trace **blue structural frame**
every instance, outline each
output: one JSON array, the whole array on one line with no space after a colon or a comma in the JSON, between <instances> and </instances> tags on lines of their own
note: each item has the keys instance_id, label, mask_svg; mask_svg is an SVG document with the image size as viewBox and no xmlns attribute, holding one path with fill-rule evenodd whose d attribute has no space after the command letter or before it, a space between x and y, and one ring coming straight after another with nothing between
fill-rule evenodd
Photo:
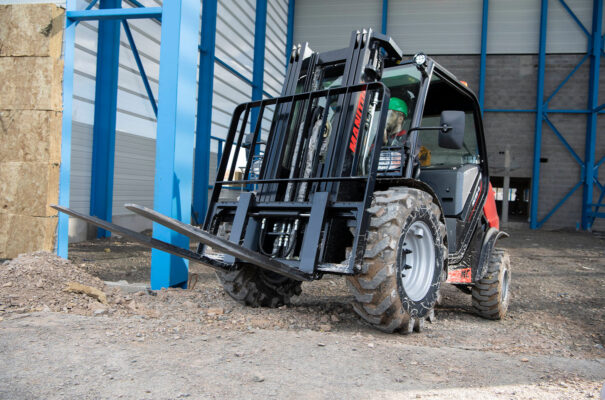
<instances>
[{"instance_id":1,"label":"blue structural frame","mask_svg":"<svg viewBox=\"0 0 605 400\"><path fill-rule=\"evenodd\" d=\"M285 54L286 57L285 64L286 71L289 64L289 61L293 47L294 22L295 10L295 0L289 0L288 7L288 17L287 36Z\"/></svg>"},{"instance_id":2,"label":"blue structural frame","mask_svg":"<svg viewBox=\"0 0 605 400\"><path fill-rule=\"evenodd\" d=\"M195 158L192 217L196 224L203 224L207 208L209 179L212 114L213 84L214 78L215 48L216 36L217 0L203 0L202 25L200 51L200 61L198 85L197 124Z\"/></svg>"},{"instance_id":3,"label":"blue structural frame","mask_svg":"<svg viewBox=\"0 0 605 400\"><path fill-rule=\"evenodd\" d=\"M59 187L59 204L69 208L71 161L71 150L74 67L75 29L78 22L85 20L99 20L99 27L97 77L95 99L95 125L93 129L93 168L91 190L91 213L111 220L111 205L113 185L113 165L115 145L115 113L116 105L113 91L117 89L117 71L119 47L119 22L112 21L147 18L162 18L162 8L130 9L120 8L121 2L112 0L101 0L100 9L92 10L99 0L92 0L85 10L76 10L76 0L67 0L66 5L64 43L63 101L61 159ZM66 259L68 254L69 219L67 215L60 213L58 219L56 253ZM105 236L105 232L101 229L98 235Z\"/></svg>"},{"instance_id":4,"label":"blue structural frame","mask_svg":"<svg viewBox=\"0 0 605 400\"><path fill-rule=\"evenodd\" d=\"M599 166L595 161L596 140L597 128L597 119L600 106L599 103L599 84L601 55L603 55L603 36L601 36L603 20L603 0L594 0L593 5L593 13L592 30L590 35L586 32L588 39L588 51L591 60L588 102L588 108L592 112L588 115L584 164L584 182L582 216L582 229L590 229L596 217L605 217L605 213L599 213L599 208L605 205L601 204L605 195L605 187L600 182L598 178L598 168L603 159L599 160ZM596 203L593 203L593 190L595 186L600 190L600 194ZM576 22L586 30L578 19Z\"/></svg>"},{"instance_id":5,"label":"blue structural frame","mask_svg":"<svg viewBox=\"0 0 605 400\"><path fill-rule=\"evenodd\" d=\"M192 198L193 152L195 128L197 55L200 3L196 0L177 0L163 3L160 56L160 71L159 98L161 102L158 111L156 146L156 165L154 187L154 210L185 223L190 223ZM186 287L188 278L188 261L153 248L151 264L151 289L156 290L166 287ZM188 248L190 239L154 222L153 237L183 248Z\"/></svg>"},{"instance_id":6,"label":"blue structural frame","mask_svg":"<svg viewBox=\"0 0 605 400\"><path fill-rule=\"evenodd\" d=\"M76 0L67 0L64 42L63 117L59 204L69 208L71 142L75 33L75 27L80 20L100 20L96 90L93 156L93 182L91 189L91 214L110 221L113 183L113 166L115 151L115 122L117 106L117 85L120 23L128 41L152 107L158 121L154 207L157 211L188 223L193 213L195 222L202 223L206 210L207 194L208 180L210 139L219 141L219 159L221 155L221 139L210 136L212 109L212 91L215 61L252 88L252 99L272 96L263 89L267 4L267 0L257 0L256 9L254 64L252 81L215 56L217 0L204 0L200 62L197 111L195 105L195 72L197 57L191 56L195 49L199 24L199 2L192 0L177 0L165 3L163 7L146 8L136 0L127 0L134 8L121 8L121 0L101 0L99 9L92 9L100 0L92 0L84 10L76 10ZM151 18L162 22L162 35L160 55L160 76L159 97L163 100L159 107L152 91L127 20ZM152 254L151 277L152 290L172 286L187 287L188 264L181 259L153 249ZM68 254L68 216L60 213L57 235L57 254L65 258ZM182 236L155 224L153 237L180 246L187 246L188 240ZM288 8L288 21L286 53L286 68L293 38L294 0L290 0ZM192 185L194 134L197 114L197 128L195 160L195 185ZM192 196L192 186L200 189ZM103 237L109 234L102 230Z\"/></svg>"},{"instance_id":7,"label":"blue structural frame","mask_svg":"<svg viewBox=\"0 0 605 400\"><path fill-rule=\"evenodd\" d=\"M90 214L107 221L112 221L112 209L116 123L120 35L120 20L99 20L98 35L94 116L90 200ZM100 0L99 6L101 11L108 9L112 11L121 8L121 0ZM96 237L109 237L111 232L98 228Z\"/></svg>"},{"instance_id":8,"label":"blue structural frame","mask_svg":"<svg viewBox=\"0 0 605 400\"><path fill-rule=\"evenodd\" d=\"M58 204L64 207L69 207L70 199L71 146L72 128L73 93L74 58L76 25L77 22L66 17L64 33L64 65L62 89L63 93L62 104L62 128L61 151L61 160L59 182L59 191ZM58 213L58 219L56 253L60 257L67 258L68 254L69 218L65 213ZM66 0L66 15L75 9L76 5L76 0Z\"/></svg>"},{"instance_id":9,"label":"blue structural frame","mask_svg":"<svg viewBox=\"0 0 605 400\"><path fill-rule=\"evenodd\" d=\"M549 0L541 0L539 49L538 60L537 100L535 109L484 109L484 99L489 0L483 0L479 97L480 104L484 112L529 113L535 113L534 151L532 181L530 204L530 228L535 229L540 228L579 188L583 186L581 227L586 230L590 230L595 218L605 218L605 213L599 211L604 208L605 186L598 180L598 169L605 161L605 157L596 162L595 154L597 127L597 116L603 112L605 104L599 105L598 97L600 57L604 55L602 30L603 0L593 0L593 17L591 31L587 29L564 0L557 0L587 37L587 53L550 95L545 100L544 87L548 12ZM579 181L565 193L555 206L540 219L538 217L542 131L545 123L580 166L581 174ZM588 59L590 62L590 76L587 109L550 109L548 105L550 101ZM587 122L585 149L583 160L574 150L550 119L548 114L587 114ZM593 203L595 186L600 192L597 202Z\"/></svg>"},{"instance_id":10,"label":"blue structural frame","mask_svg":"<svg viewBox=\"0 0 605 400\"><path fill-rule=\"evenodd\" d=\"M388 26L388 0L383 0L382 3L382 10L381 29L381 33L383 34L387 34Z\"/></svg>"},{"instance_id":11,"label":"blue structural frame","mask_svg":"<svg viewBox=\"0 0 605 400\"><path fill-rule=\"evenodd\" d=\"M489 0L483 0L482 9L482 17L481 40L480 67L478 100L480 105L481 113L483 113L484 106L485 88L486 63L487 43L488 16L489 12Z\"/></svg>"},{"instance_id":12,"label":"blue structural frame","mask_svg":"<svg viewBox=\"0 0 605 400\"><path fill-rule=\"evenodd\" d=\"M252 101L263 100L264 68L266 32L267 10L267 0L256 0L254 46L253 65L252 88ZM258 108L254 108L251 113L250 123L252 127L256 126L260 109Z\"/></svg>"}]
</instances>

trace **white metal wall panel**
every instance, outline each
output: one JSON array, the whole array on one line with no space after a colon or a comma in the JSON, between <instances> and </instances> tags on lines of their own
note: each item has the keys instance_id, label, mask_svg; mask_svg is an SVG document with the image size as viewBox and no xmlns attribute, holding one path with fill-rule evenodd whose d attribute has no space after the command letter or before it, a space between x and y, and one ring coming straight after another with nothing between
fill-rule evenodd
<instances>
[{"instance_id":1,"label":"white metal wall panel","mask_svg":"<svg viewBox=\"0 0 605 400\"><path fill-rule=\"evenodd\" d=\"M92 147L92 125L74 121L72 125L72 149L70 179L70 207L77 211L88 213L90 206L91 167Z\"/></svg>"},{"instance_id":2,"label":"white metal wall panel","mask_svg":"<svg viewBox=\"0 0 605 400\"><path fill-rule=\"evenodd\" d=\"M132 213L123 207L124 203L133 202L148 207L153 208L153 197L155 166L155 140L141 136L120 132L116 132L116 144L114 178L113 215L124 215Z\"/></svg>"},{"instance_id":3,"label":"white metal wall panel","mask_svg":"<svg viewBox=\"0 0 605 400\"><path fill-rule=\"evenodd\" d=\"M294 43L309 42L311 48L316 51L324 51L348 47L352 30L371 27L379 32L381 28L382 2L378 1L356 0L302 0L295 3ZM389 8L393 7L397 1L389 1Z\"/></svg>"},{"instance_id":4,"label":"white metal wall panel","mask_svg":"<svg viewBox=\"0 0 605 400\"><path fill-rule=\"evenodd\" d=\"M429 54L480 54L480 48L483 0L402 0L389 2L387 25L389 34L393 37L405 53L409 55L421 50ZM371 26L381 30L381 2L333 0L309 0L296 3L294 35L295 43L308 41L314 50L323 51L347 46L349 35L352 30ZM534 54L538 52L540 21L540 0L511 0L501 1L491 0L489 6L488 37L487 52L491 54ZM547 53L584 53L587 48L586 36L568 14L559 1L551 0L549 4L547 39ZM575 0L566 2L590 32L592 21L592 0Z\"/></svg>"},{"instance_id":5,"label":"white metal wall panel","mask_svg":"<svg viewBox=\"0 0 605 400\"><path fill-rule=\"evenodd\" d=\"M288 0L273 0L268 2L265 50L264 81L264 90L273 96L279 96L285 76L286 60L286 52L288 9Z\"/></svg>"},{"instance_id":6,"label":"white metal wall panel","mask_svg":"<svg viewBox=\"0 0 605 400\"><path fill-rule=\"evenodd\" d=\"M408 0L389 2L387 26L389 33L407 56L420 51L430 54L468 54L480 52L482 0ZM489 4L497 2L492 0Z\"/></svg>"},{"instance_id":7,"label":"white metal wall panel","mask_svg":"<svg viewBox=\"0 0 605 400\"><path fill-rule=\"evenodd\" d=\"M251 0L218 0L217 17L216 44L215 55L236 70L248 78L252 80L253 62L255 6L255 2Z\"/></svg>"},{"instance_id":8,"label":"white metal wall panel","mask_svg":"<svg viewBox=\"0 0 605 400\"><path fill-rule=\"evenodd\" d=\"M506 1L491 1L489 11L488 53L503 54L538 53L540 22L540 0L508 0ZM558 1L549 1L549 7L547 28L547 53L582 53L587 51L587 40L580 27L576 24ZM566 2L590 32L592 23L592 0L575 0Z\"/></svg>"},{"instance_id":9,"label":"white metal wall panel","mask_svg":"<svg viewBox=\"0 0 605 400\"><path fill-rule=\"evenodd\" d=\"M212 114L212 136L224 139L226 136L234 109L238 104L249 101L251 97L251 86L237 77L233 75L230 71L218 64L215 63ZM216 152L216 141L212 141L212 152Z\"/></svg>"}]
</instances>

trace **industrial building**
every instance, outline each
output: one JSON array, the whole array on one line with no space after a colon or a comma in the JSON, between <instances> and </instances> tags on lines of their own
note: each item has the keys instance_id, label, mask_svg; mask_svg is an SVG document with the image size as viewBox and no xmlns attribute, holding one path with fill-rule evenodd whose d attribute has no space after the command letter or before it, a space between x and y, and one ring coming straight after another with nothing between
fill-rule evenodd
<instances>
[{"instance_id":1,"label":"industrial building","mask_svg":"<svg viewBox=\"0 0 605 400\"><path fill-rule=\"evenodd\" d=\"M65 1L1 1L0 26L0 73L3 83L0 88L3 142L0 163L0 258L38 249L55 249L65 257L68 243L95 237L97 230L58 214L47 206L55 202L141 231L152 227L123 208L123 203L134 202L186 221L200 222L234 106L246 101L279 96L293 44L306 41L317 51L346 47L352 30L369 28L389 34L409 56L421 51L433 57L476 91L483 109L492 181L501 201L508 181L508 221L533 228L603 230L604 186L598 175L605 159L605 140L598 133L603 127L600 63L603 52L603 2L599 0L518 0L502 2L483 0L442 1L438 0L329 1L307 0L181 0L163 4L158 0L69 0Z\"/></svg>"},{"instance_id":2,"label":"industrial building","mask_svg":"<svg viewBox=\"0 0 605 400\"><path fill-rule=\"evenodd\" d=\"M561 398L605 398L605 89L601 72L605 49L604 0L0 0L0 398L256 399Z\"/></svg>"}]
</instances>

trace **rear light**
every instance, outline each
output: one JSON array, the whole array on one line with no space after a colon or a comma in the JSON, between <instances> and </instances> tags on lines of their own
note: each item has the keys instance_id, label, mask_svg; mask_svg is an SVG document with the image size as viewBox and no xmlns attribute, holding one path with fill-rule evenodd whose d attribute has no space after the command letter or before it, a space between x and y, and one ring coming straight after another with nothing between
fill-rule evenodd
<instances>
[{"instance_id":1,"label":"rear light","mask_svg":"<svg viewBox=\"0 0 605 400\"><path fill-rule=\"evenodd\" d=\"M380 154L378 167L378 171L386 172L389 171L394 171L400 169L402 160L401 152L397 151L383 150Z\"/></svg>"}]
</instances>

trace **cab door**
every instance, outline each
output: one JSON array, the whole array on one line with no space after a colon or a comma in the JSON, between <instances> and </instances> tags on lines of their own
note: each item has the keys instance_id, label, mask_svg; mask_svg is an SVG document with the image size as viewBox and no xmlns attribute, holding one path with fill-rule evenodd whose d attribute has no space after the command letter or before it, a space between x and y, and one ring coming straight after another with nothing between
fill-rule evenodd
<instances>
[{"instance_id":1,"label":"cab door","mask_svg":"<svg viewBox=\"0 0 605 400\"><path fill-rule=\"evenodd\" d=\"M431 186L439 198L443 207L448 235L448 248L450 255L450 262L456 263L461 259L471 238L480 216L487 189L488 176L480 111L475 97L450 76L435 69L428 91L421 122L421 127L440 126L440 113L448 110L463 111L465 115L465 129L463 145L461 149L446 149L438 145L438 131L420 131L418 138L420 169L419 179Z\"/></svg>"}]
</instances>

